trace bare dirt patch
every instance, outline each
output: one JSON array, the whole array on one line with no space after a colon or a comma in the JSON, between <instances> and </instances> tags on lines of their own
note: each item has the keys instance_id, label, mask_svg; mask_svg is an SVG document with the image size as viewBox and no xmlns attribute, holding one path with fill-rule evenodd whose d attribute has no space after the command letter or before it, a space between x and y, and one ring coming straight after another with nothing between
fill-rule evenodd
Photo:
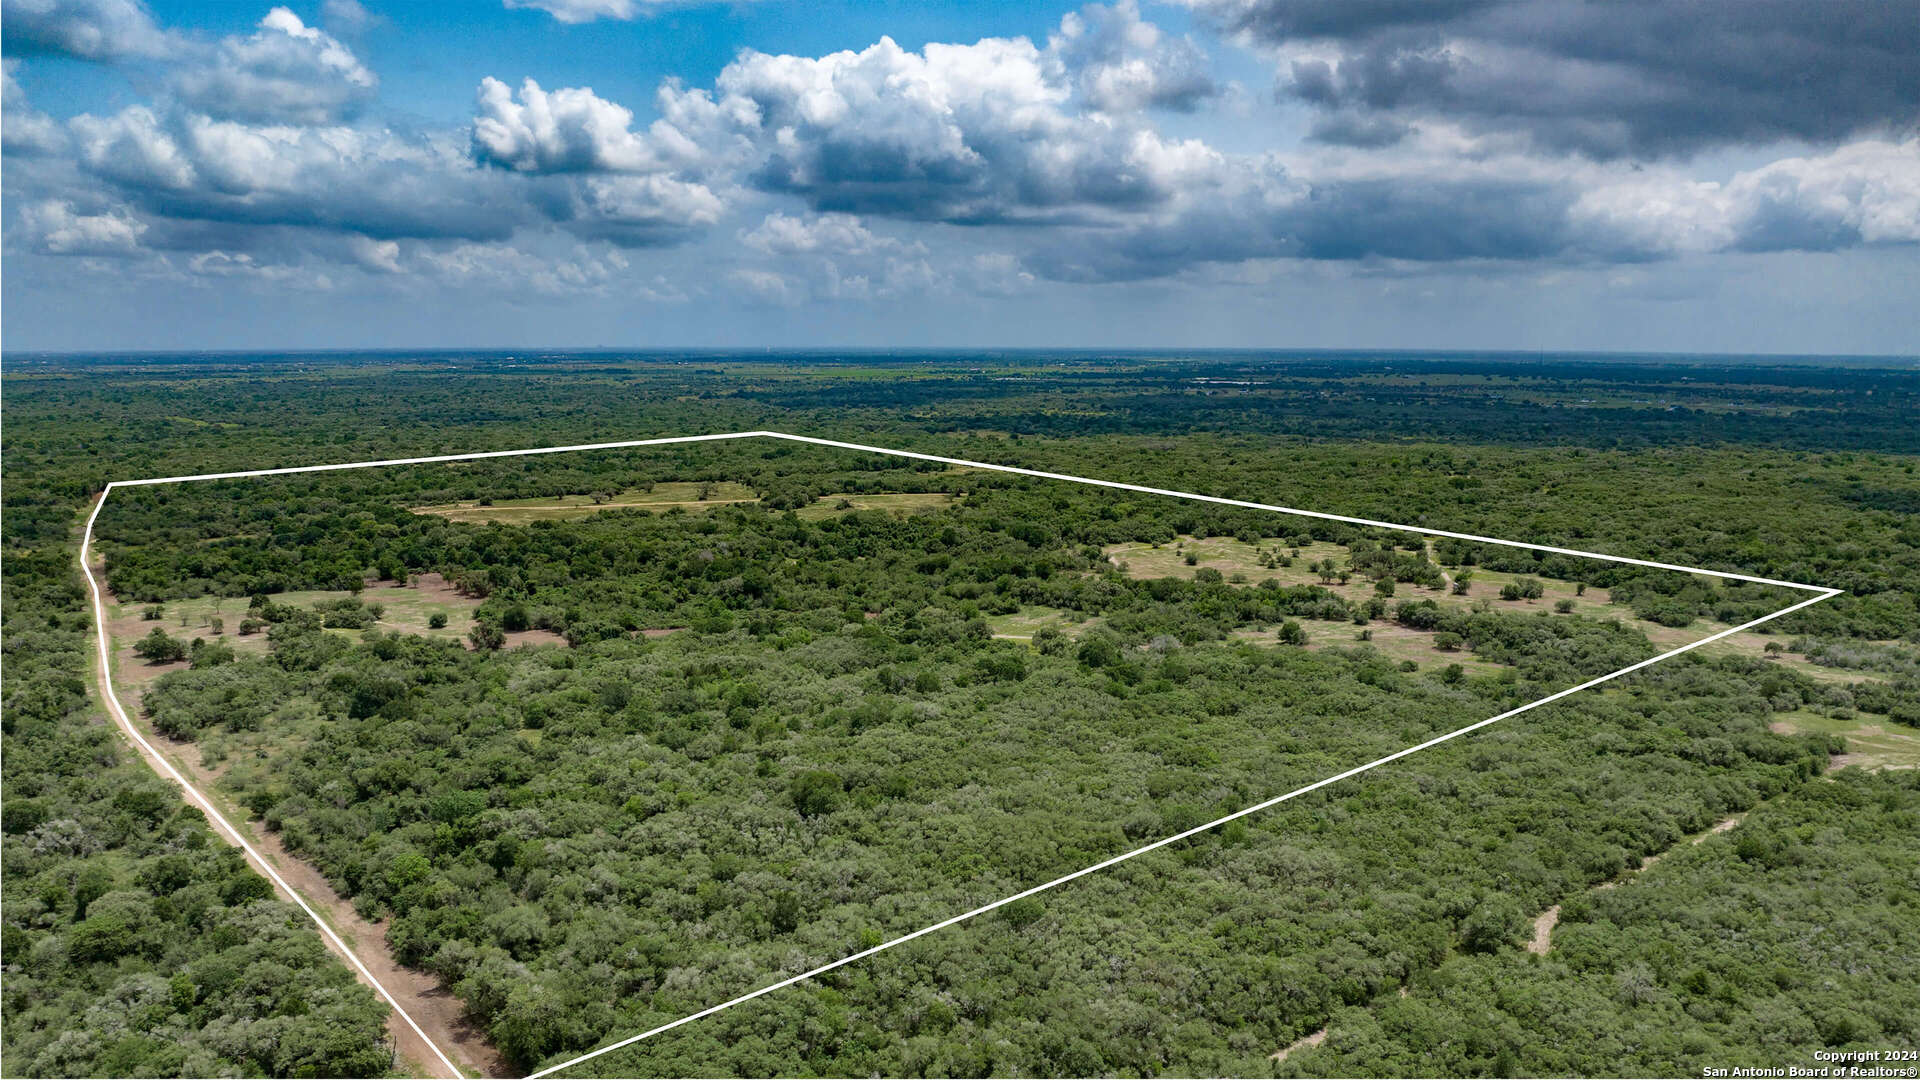
<instances>
[{"instance_id":1,"label":"bare dirt patch","mask_svg":"<svg viewBox=\"0 0 1920 1080\"><path fill-rule=\"evenodd\" d=\"M1317 542L1298 549L1282 542L1268 539L1259 544L1248 544L1231 537L1196 538L1182 535L1170 543L1158 545L1140 542L1111 545L1104 550L1108 560L1123 567L1127 576L1144 579L1168 577L1192 578L1201 569L1214 569L1231 578L1235 574L1245 575L1249 583L1272 577L1284 585L1323 584L1311 566L1327 558L1344 566L1349 550L1343 546ZM1301 552L1288 566L1266 567L1261 565L1262 552L1286 556L1295 549ZM1361 582L1370 589L1371 582Z\"/></svg>"},{"instance_id":2,"label":"bare dirt patch","mask_svg":"<svg viewBox=\"0 0 1920 1080\"><path fill-rule=\"evenodd\" d=\"M528 646L553 645L568 647L569 643L563 635L549 630L541 629L527 629L529 630L504 632L505 648Z\"/></svg>"},{"instance_id":3,"label":"bare dirt patch","mask_svg":"<svg viewBox=\"0 0 1920 1080\"><path fill-rule=\"evenodd\" d=\"M120 602L109 592L102 595L108 611L108 628L115 661L116 676L122 683L141 688L170 672L187 669L188 661L150 663L133 652L133 644L156 628L179 640L189 643L198 640L221 640L233 646L237 652L266 652L264 634L242 636L233 631L240 617L229 612L222 620L228 625L225 634L214 634L209 619L196 611L181 611L167 605L161 619L145 619L142 612L149 605ZM243 612L246 605L242 601L237 607Z\"/></svg>"},{"instance_id":4,"label":"bare dirt patch","mask_svg":"<svg viewBox=\"0 0 1920 1080\"><path fill-rule=\"evenodd\" d=\"M461 593L455 585L438 572L427 572L413 575L410 582L411 587L417 590L423 598L434 602L475 604L477 602Z\"/></svg>"},{"instance_id":5,"label":"bare dirt patch","mask_svg":"<svg viewBox=\"0 0 1920 1080\"><path fill-rule=\"evenodd\" d=\"M1524 948L1530 953L1543 956L1548 954L1551 949L1551 936L1560 916L1561 906L1556 904L1550 907L1534 920L1532 937Z\"/></svg>"},{"instance_id":6,"label":"bare dirt patch","mask_svg":"<svg viewBox=\"0 0 1920 1080\"><path fill-rule=\"evenodd\" d=\"M1320 1045L1325 1041L1329 1033L1328 1028L1322 1028L1269 1055L1271 1060L1277 1062L1284 1061L1293 1053Z\"/></svg>"},{"instance_id":7,"label":"bare dirt patch","mask_svg":"<svg viewBox=\"0 0 1920 1080\"><path fill-rule=\"evenodd\" d=\"M1729 817L1717 823L1704 833L1696 836L1692 839L1692 843L1698 845L1714 835L1723 834L1732 830L1746 817L1744 812Z\"/></svg>"}]
</instances>

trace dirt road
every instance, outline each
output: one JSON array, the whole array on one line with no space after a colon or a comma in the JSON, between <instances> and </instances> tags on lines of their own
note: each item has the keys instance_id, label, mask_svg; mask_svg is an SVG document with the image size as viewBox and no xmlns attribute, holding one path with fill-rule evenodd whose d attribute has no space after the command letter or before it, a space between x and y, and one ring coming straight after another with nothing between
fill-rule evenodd
<instances>
[{"instance_id":1,"label":"dirt road","mask_svg":"<svg viewBox=\"0 0 1920 1080\"><path fill-rule=\"evenodd\" d=\"M194 746L159 739L137 727L111 683L115 647L109 632L102 570L91 564L91 527L100 507L97 499L80 546L82 569L89 586L96 625L95 685L101 701L115 722L155 772L181 786L185 798L205 813L217 836L247 853L250 862L271 882L280 898L301 907L318 927L327 946L394 1009L388 1023L398 1053L412 1074L445 1078L509 1076L513 1071L480 1033L463 1019L460 1003L437 987L432 977L400 966L388 951L383 928L360 918L350 903L334 892L319 872L286 851L277 838L253 822L238 828L200 785L210 781Z\"/></svg>"}]
</instances>

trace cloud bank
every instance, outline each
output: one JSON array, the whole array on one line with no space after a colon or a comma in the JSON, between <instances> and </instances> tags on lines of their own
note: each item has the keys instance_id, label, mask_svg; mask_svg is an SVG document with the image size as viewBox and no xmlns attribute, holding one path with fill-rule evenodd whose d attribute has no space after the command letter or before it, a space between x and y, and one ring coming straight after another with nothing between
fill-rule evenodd
<instances>
[{"instance_id":1,"label":"cloud bank","mask_svg":"<svg viewBox=\"0 0 1920 1080\"><path fill-rule=\"evenodd\" d=\"M163 28L134 0L4 0L8 253L290 288L421 281L504 289L517 277L540 295L628 288L651 304L731 289L775 308L935 295L1005 297L1055 283L1087 286L1165 280L1268 263L1341 265L1377 272L1626 266L1757 253L1896 249L1920 243L1920 7L1862 4L1849 21L1804 4L1671 5L1639 0L1604 7L1567 0L1193 0L1198 36L1168 33L1130 0L1082 7L1036 37L996 37L907 48L886 36L818 56L742 50L706 86L667 80L650 101L618 102L588 86L548 86L520 72L476 72L472 114L463 125L400 125L382 108L380 79L355 48L378 17L336 0L322 28L273 6L248 32L210 39ZM46 57L156 72L142 102L57 118L35 107L15 75ZM1212 49L1246 49L1270 68L1277 101L1263 102L1221 80ZM630 0L526 0L563 23L636 18L650 9ZM695 279L669 282L655 256L680 250Z\"/></svg>"}]
</instances>

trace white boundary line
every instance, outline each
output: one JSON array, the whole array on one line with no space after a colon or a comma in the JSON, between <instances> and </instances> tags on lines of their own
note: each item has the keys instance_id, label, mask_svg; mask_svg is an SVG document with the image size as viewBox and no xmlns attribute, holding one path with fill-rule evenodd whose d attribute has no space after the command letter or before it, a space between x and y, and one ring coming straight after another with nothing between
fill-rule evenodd
<instances>
[{"instance_id":1,"label":"white boundary line","mask_svg":"<svg viewBox=\"0 0 1920 1080\"><path fill-rule=\"evenodd\" d=\"M1468 725L1203 824L936 923L735 998L531 1074L527 1080L537 1080L583 1062L726 1009L989 912L1017 900L1040 893L1289 800L1435 746L1471 732L1696 648L1829 598L1837 592L1826 592L1742 625L1715 634L1492 717Z\"/></svg>"},{"instance_id":2,"label":"white boundary line","mask_svg":"<svg viewBox=\"0 0 1920 1080\"><path fill-rule=\"evenodd\" d=\"M96 624L102 688L106 691L108 707L126 735L144 749L149 760L159 763L168 777L179 783L208 816L230 835L265 875L297 903L302 910L423 1041L455 1080L468 1075L451 1061L335 931L220 812L208 797L197 789L135 728L113 689L112 661L108 643L107 621L101 588L88 563L94 521L114 486L110 483L96 502L88 520L81 547L81 562L90 590Z\"/></svg>"},{"instance_id":3,"label":"white boundary line","mask_svg":"<svg viewBox=\"0 0 1920 1080\"><path fill-rule=\"evenodd\" d=\"M550 454L763 437L1231 506L1702 575L1811 592L1818 594L1770 613L1334 775L933 924L530 1074L528 1080L535 1080L884 951L1276 805L1706 645L1839 595L1843 590L1748 575L1294 508L771 431L751 431L513 450L494 451L155 478L109 483L88 518L80 552L95 611L99 652L110 707L125 732L147 750L241 846L270 878L295 897L301 907L456 1075L462 1075L328 925L297 895L234 827L137 732L113 691L103 595L87 561L95 519L113 488Z\"/></svg>"}]
</instances>

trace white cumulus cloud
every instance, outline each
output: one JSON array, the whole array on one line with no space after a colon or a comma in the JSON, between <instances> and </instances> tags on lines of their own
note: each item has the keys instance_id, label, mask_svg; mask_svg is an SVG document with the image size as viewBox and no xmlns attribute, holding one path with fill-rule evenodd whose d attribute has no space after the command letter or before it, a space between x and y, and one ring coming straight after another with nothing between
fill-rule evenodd
<instances>
[{"instance_id":1,"label":"white cumulus cloud","mask_svg":"<svg viewBox=\"0 0 1920 1080\"><path fill-rule=\"evenodd\" d=\"M478 94L478 111L471 129L476 156L482 161L522 172L535 173L605 171L656 171L666 164L645 138L631 131L632 110L597 96L590 88L563 88L548 92L532 79L524 80L517 99L509 86L490 77L483 79Z\"/></svg>"},{"instance_id":2,"label":"white cumulus cloud","mask_svg":"<svg viewBox=\"0 0 1920 1080\"><path fill-rule=\"evenodd\" d=\"M25 91L14 78L19 61L9 58L0 62L0 112L4 117L4 123L0 123L0 147L8 154L56 154L67 147L66 132L57 122L31 105Z\"/></svg>"},{"instance_id":3,"label":"white cumulus cloud","mask_svg":"<svg viewBox=\"0 0 1920 1080\"><path fill-rule=\"evenodd\" d=\"M866 50L809 57L746 52L720 73L714 93L682 91L673 104L697 123L718 127L748 149L747 180L762 190L799 196L815 210L966 223L1043 222L1138 209L1169 199L1183 175L1167 166L1204 157L1171 147L1151 127L1073 106L1073 87L1057 60L1024 38L988 38L972 44L931 43L915 52L884 38ZM721 139L703 132L703 143L719 146Z\"/></svg>"},{"instance_id":4,"label":"white cumulus cloud","mask_svg":"<svg viewBox=\"0 0 1920 1080\"><path fill-rule=\"evenodd\" d=\"M783 255L806 254L865 254L879 248L897 246L896 242L875 236L855 215L834 213L806 216L792 216L777 211L766 216L757 228L741 233L741 241L750 247L768 254Z\"/></svg>"},{"instance_id":5,"label":"white cumulus cloud","mask_svg":"<svg viewBox=\"0 0 1920 1080\"><path fill-rule=\"evenodd\" d=\"M0 0L0 23L4 23L6 48L9 54L49 54L98 61L161 57L175 51L177 40L157 27L145 7L135 0Z\"/></svg>"},{"instance_id":6,"label":"white cumulus cloud","mask_svg":"<svg viewBox=\"0 0 1920 1080\"><path fill-rule=\"evenodd\" d=\"M308 26L287 7L275 7L260 21L258 30L250 36L225 38L198 62L183 67L174 77L174 92L182 101L204 113L226 118L269 123L327 124L351 115L368 101L379 82L347 46L318 28Z\"/></svg>"},{"instance_id":7,"label":"white cumulus cloud","mask_svg":"<svg viewBox=\"0 0 1920 1080\"><path fill-rule=\"evenodd\" d=\"M149 227L118 207L99 214L78 213L71 201L47 200L25 208L21 213L20 224L32 249L44 254L102 256L127 256L139 252L142 236Z\"/></svg>"},{"instance_id":8,"label":"white cumulus cloud","mask_svg":"<svg viewBox=\"0 0 1920 1080\"><path fill-rule=\"evenodd\" d=\"M1572 206L1571 215L1581 226L1608 234L1627 247L1652 255L1672 255L1729 250L1830 250L1853 246L1920 242L1920 138L1898 143L1869 139L1815 155L1782 159L1735 175L1724 182L1696 180L1674 170L1647 172L1589 186Z\"/></svg>"},{"instance_id":9,"label":"white cumulus cloud","mask_svg":"<svg viewBox=\"0 0 1920 1080\"><path fill-rule=\"evenodd\" d=\"M1204 52L1192 39L1171 37L1153 24L1142 19L1135 0L1123 0L1111 6L1093 4L1063 17L1059 30L1049 38L1048 51L1088 103L1102 111L1123 113L1151 107L1191 110L1218 92Z\"/></svg>"}]
</instances>

